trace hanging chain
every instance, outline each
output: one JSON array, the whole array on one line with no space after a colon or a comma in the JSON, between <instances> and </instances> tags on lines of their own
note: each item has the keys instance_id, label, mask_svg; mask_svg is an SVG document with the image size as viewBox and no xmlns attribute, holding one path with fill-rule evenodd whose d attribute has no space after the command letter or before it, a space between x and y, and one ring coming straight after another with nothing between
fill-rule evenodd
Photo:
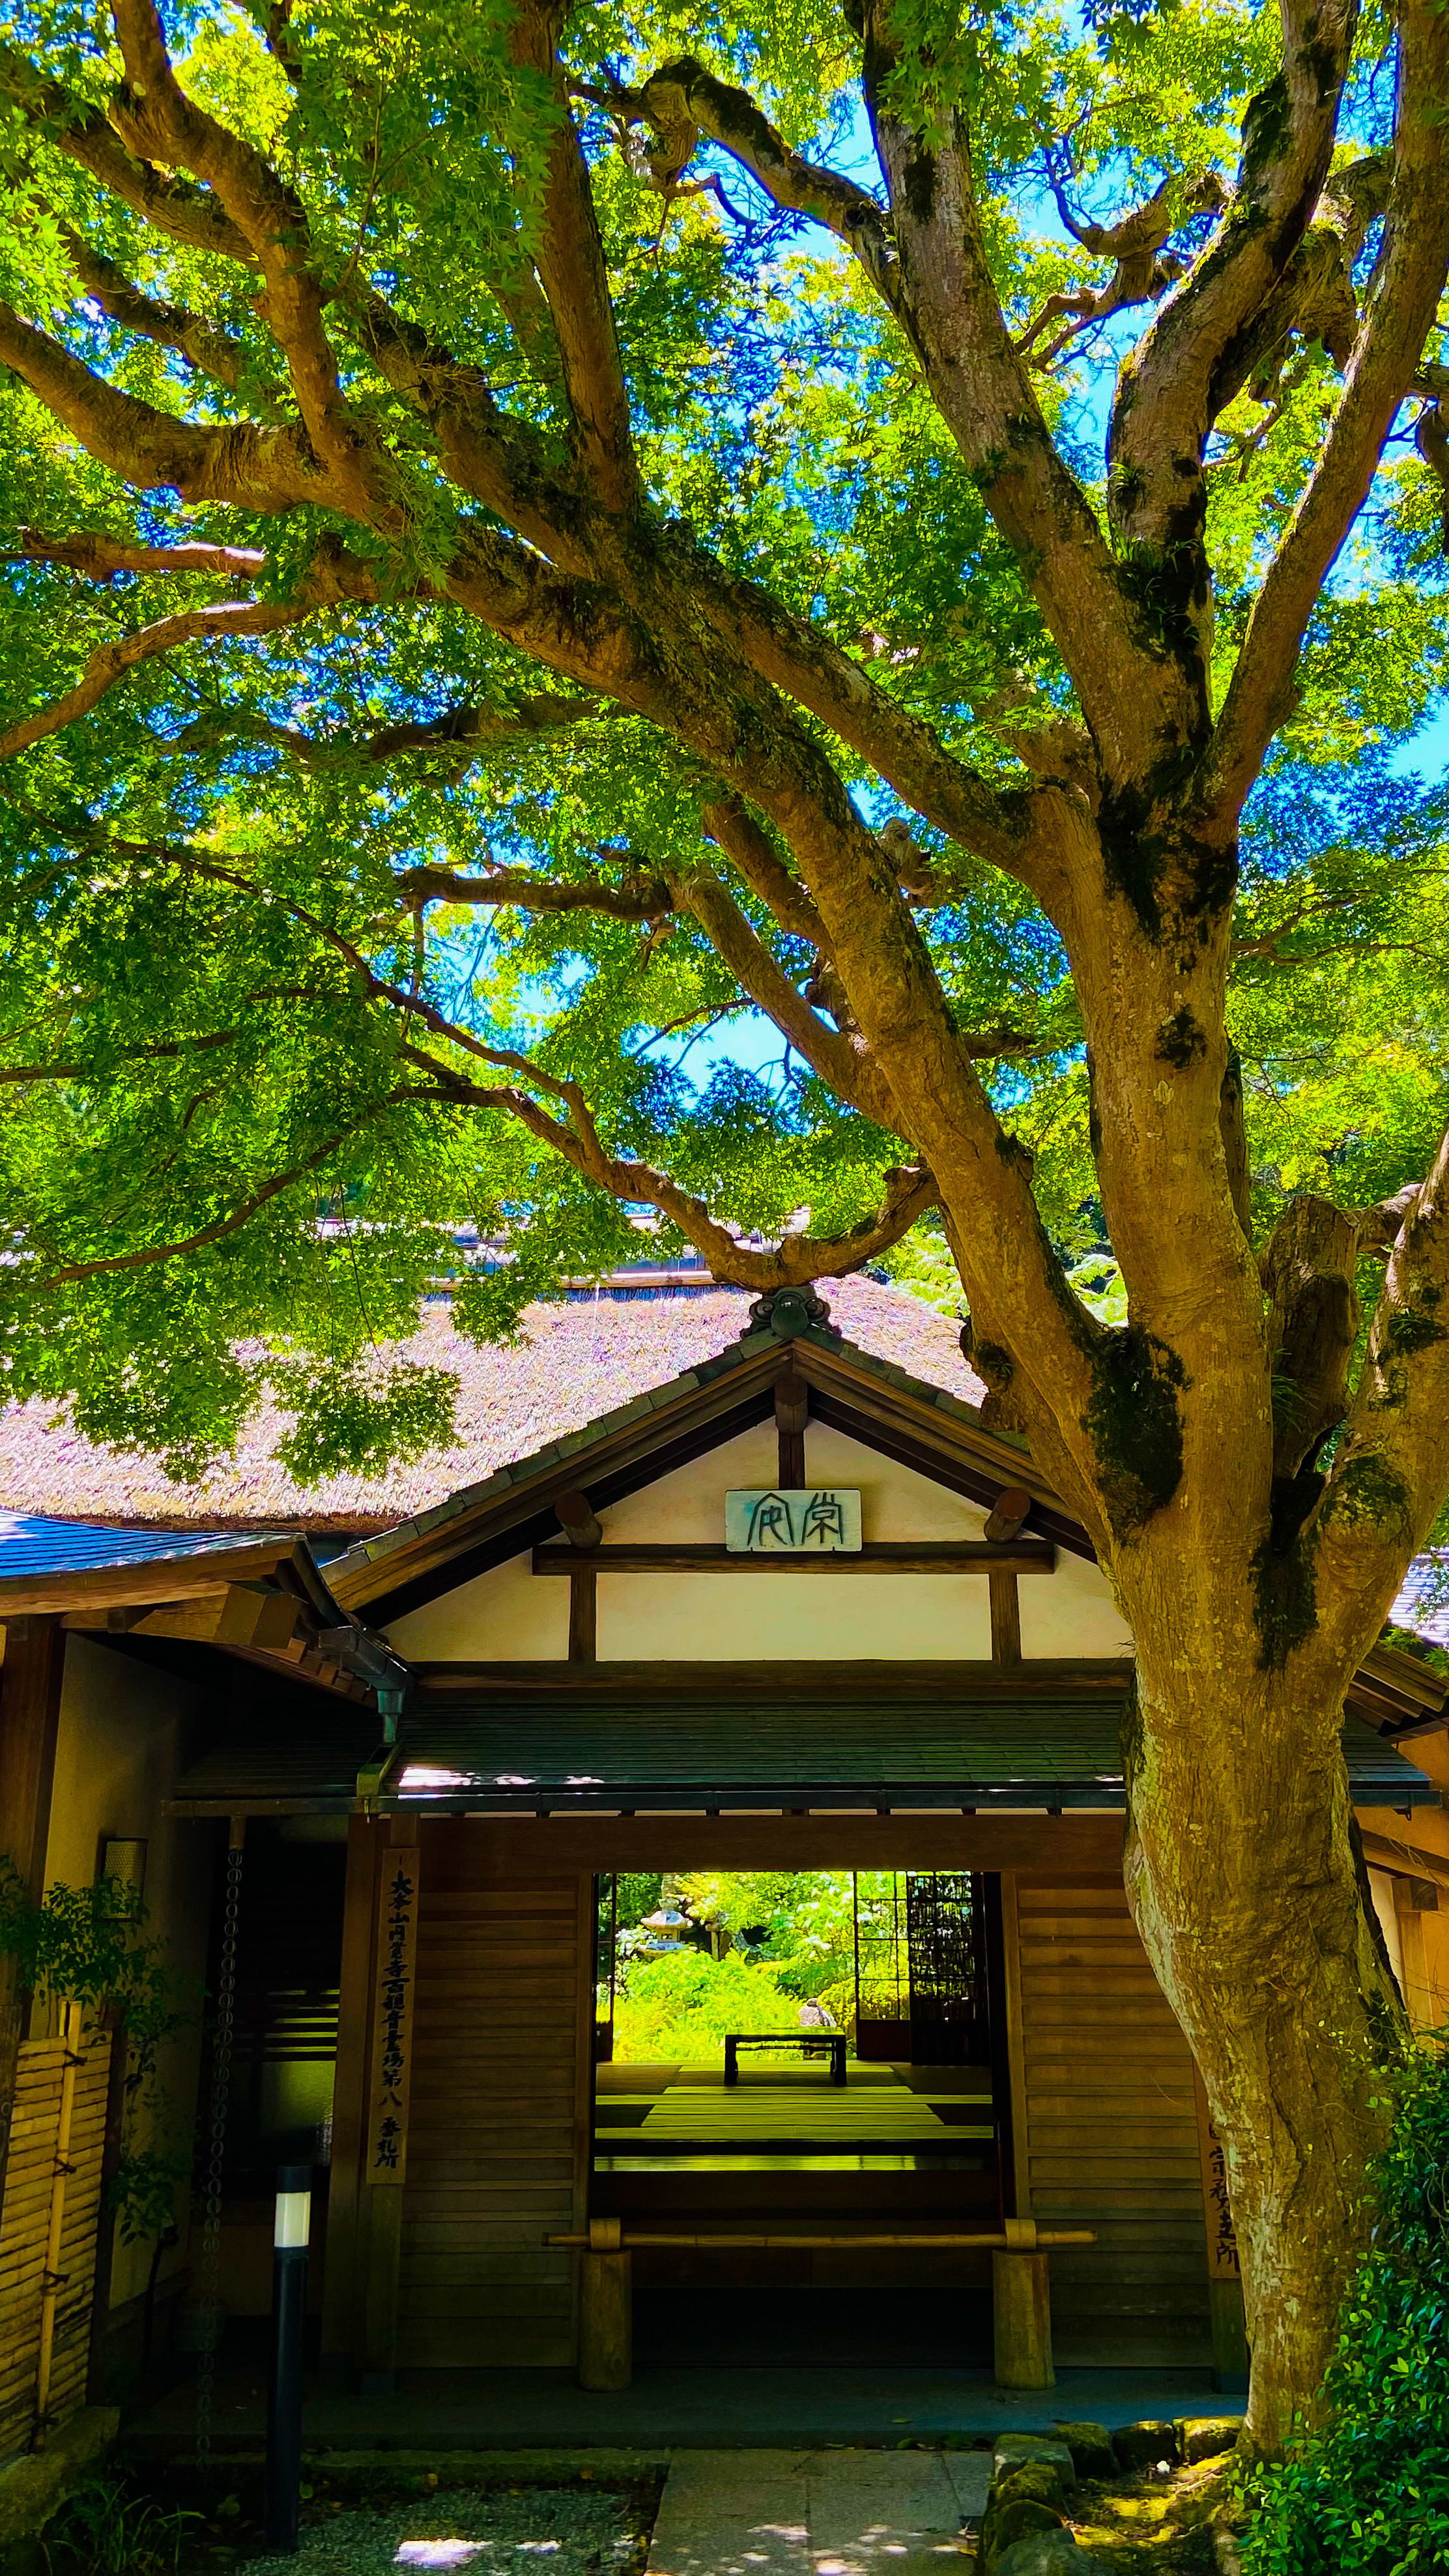
<instances>
[{"instance_id":1,"label":"hanging chain","mask_svg":"<svg viewBox=\"0 0 1449 2576\"><path fill-rule=\"evenodd\" d=\"M240 1843L228 1848L221 1943L219 1954L212 2062L211 2116L205 2177L198 2310L201 2347L196 2400L196 2445L198 2465L205 2480L211 2475L215 2364L220 2324L218 2300L225 2150L234 2038L237 1941L244 1852Z\"/></svg>"}]
</instances>

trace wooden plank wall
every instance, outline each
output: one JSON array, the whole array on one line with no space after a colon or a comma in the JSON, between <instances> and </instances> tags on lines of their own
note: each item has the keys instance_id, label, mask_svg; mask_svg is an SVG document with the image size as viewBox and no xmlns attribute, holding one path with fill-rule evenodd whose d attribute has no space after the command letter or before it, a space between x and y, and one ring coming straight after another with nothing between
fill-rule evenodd
<instances>
[{"instance_id":1,"label":"wooden plank wall","mask_svg":"<svg viewBox=\"0 0 1449 2576\"><path fill-rule=\"evenodd\" d=\"M1056 2251L1051 2258L1053 2346L1060 2367L1212 2365L1206 2248L1192 2060L1133 1927L1120 1878L1020 1874L1015 1880L1016 1988L1012 2002L1018 2202L1042 2224L1093 2228L1099 2241L1090 2249Z\"/></svg>"},{"instance_id":2,"label":"wooden plank wall","mask_svg":"<svg viewBox=\"0 0 1449 2576\"><path fill-rule=\"evenodd\" d=\"M25 2040L20 2046L15 2112L0 2228L0 2459L26 2447L34 2430L43 2274L51 2205L64 2056L61 2038ZM110 2049L109 2033L87 2030L76 2081L59 2268L65 2280L57 2305L48 2413L52 2423L64 2422L85 2403Z\"/></svg>"},{"instance_id":3,"label":"wooden plank wall","mask_svg":"<svg viewBox=\"0 0 1449 2576\"><path fill-rule=\"evenodd\" d=\"M407 2173L402 2224L398 2360L401 2366L567 2366L576 2355L576 2257L543 2244L545 2235L583 2227L586 2217L592 2072L592 1880L578 1875L484 1876L476 1838L464 1826L424 1831Z\"/></svg>"}]
</instances>

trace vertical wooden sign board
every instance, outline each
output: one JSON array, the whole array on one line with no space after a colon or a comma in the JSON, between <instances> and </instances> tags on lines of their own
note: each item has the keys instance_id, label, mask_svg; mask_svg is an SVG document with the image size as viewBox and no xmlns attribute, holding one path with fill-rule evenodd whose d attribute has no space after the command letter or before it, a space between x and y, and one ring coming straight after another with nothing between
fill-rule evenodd
<instances>
[{"instance_id":1,"label":"vertical wooden sign board","mask_svg":"<svg viewBox=\"0 0 1449 2576\"><path fill-rule=\"evenodd\" d=\"M1241 2277L1236 2235L1231 2210L1224 2149L1214 2126L1201 2076L1194 2070L1201 2172L1207 2235L1209 2279L1215 2281L1237 2281Z\"/></svg>"},{"instance_id":2,"label":"vertical wooden sign board","mask_svg":"<svg viewBox=\"0 0 1449 2576\"><path fill-rule=\"evenodd\" d=\"M1209 2297L1212 2325L1215 2376L1219 2389L1243 2388L1247 2383L1249 2360L1239 2252L1231 2207L1224 2147L1215 2128L1201 2076L1194 2067L1194 2081L1208 2260Z\"/></svg>"},{"instance_id":3,"label":"vertical wooden sign board","mask_svg":"<svg viewBox=\"0 0 1449 2576\"><path fill-rule=\"evenodd\" d=\"M371 2185L401 2187L405 2181L411 2052L415 2005L415 1969L419 1879L417 1846L391 1846L383 1857L372 2050L372 2071L365 2178Z\"/></svg>"}]
</instances>

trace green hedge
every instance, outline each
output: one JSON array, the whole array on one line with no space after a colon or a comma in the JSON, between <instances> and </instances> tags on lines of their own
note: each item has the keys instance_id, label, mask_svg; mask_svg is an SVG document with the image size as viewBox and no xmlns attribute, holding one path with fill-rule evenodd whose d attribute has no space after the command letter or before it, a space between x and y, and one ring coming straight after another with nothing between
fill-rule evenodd
<instances>
[{"instance_id":1,"label":"green hedge","mask_svg":"<svg viewBox=\"0 0 1449 2576\"><path fill-rule=\"evenodd\" d=\"M1356 2270L1344 2302L1335 2351L1324 2383L1330 2411L1325 2427L1296 2445L1285 2462L1255 2472L1249 2490L1256 2511L1242 2550L1245 2576L1443 2576L1449 2568L1449 2032L1405 2070L1392 2141L1375 2174L1378 2210L1372 2248Z\"/></svg>"}]
</instances>

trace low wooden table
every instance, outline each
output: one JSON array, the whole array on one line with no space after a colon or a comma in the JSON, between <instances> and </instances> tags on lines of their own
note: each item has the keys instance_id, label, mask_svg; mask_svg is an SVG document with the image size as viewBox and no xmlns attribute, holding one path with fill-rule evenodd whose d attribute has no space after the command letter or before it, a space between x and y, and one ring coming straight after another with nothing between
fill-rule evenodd
<instances>
[{"instance_id":1,"label":"low wooden table","mask_svg":"<svg viewBox=\"0 0 1449 2576\"><path fill-rule=\"evenodd\" d=\"M846 2057L847 2041L845 2032L825 2029L797 2029L777 2033L726 2034L724 2040L724 2083L732 2086L738 2079L738 2053L741 2048L760 2048L797 2047L807 2054L829 2053L829 2082L844 2088L847 2081Z\"/></svg>"}]
</instances>

